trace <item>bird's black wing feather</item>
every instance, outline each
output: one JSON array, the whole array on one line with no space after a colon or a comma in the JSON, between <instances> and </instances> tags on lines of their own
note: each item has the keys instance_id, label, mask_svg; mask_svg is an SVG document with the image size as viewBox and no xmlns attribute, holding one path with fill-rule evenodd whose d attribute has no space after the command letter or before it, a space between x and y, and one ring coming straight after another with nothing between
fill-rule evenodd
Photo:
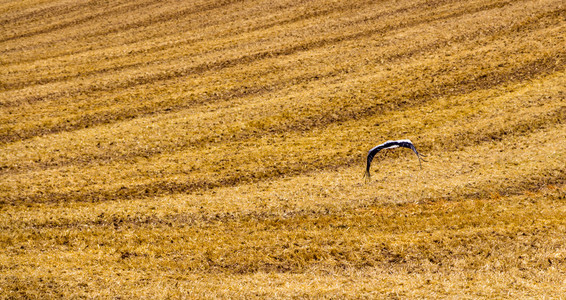
<instances>
[{"instance_id":1,"label":"bird's black wing feather","mask_svg":"<svg viewBox=\"0 0 566 300\"><path fill-rule=\"evenodd\" d=\"M415 146L412 143L408 142L404 142L399 145L402 147L403 147L411 149L417 156L419 160L419 164L421 167L422 168L421 160L427 162L420 156L422 156L417 150Z\"/></svg>"}]
</instances>

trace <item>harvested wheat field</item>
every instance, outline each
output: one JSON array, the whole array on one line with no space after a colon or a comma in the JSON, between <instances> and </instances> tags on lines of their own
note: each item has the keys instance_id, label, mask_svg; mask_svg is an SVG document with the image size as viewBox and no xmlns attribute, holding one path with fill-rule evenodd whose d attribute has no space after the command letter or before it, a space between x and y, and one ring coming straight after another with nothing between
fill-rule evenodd
<instances>
[{"instance_id":1,"label":"harvested wheat field","mask_svg":"<svg viewBox=\"0 0 566 300\"><path fill-rule=\"evenodd\" d=\"M347 1L335 0L207 0L186 1L126 0L110 1L2 0L0 8L0 298L455 298L566 298L566 5L563 0L498 1L410 0ZM378 143L409 138L426 158L422 166L410 149L386 149L377 154L371 167L371 182L363 179L367 151Z\"/></svg>"}]
</instances>

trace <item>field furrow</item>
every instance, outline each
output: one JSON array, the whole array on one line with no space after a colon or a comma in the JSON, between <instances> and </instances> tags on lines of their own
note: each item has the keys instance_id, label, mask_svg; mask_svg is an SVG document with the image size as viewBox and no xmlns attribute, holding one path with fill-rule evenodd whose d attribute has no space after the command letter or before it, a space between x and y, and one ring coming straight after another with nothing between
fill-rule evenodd
<instances>
[{"instance_id":1,"label":"field furrow","mask_svg":"<svg viewBox=\"0 0 566 300\"><path fill-rule=\"evenodd\" d=\"M199 93L191 92L186 96L182 96L182 92L169 101L165 102L161 100L156 103L149 98L149 102L143 99L148 99L147 94L157 93L162 94L162 91L148 91L142 94L137 90L133 96L128 92L121 95L114 94L114 99L111 100L113 104L118 106L113 109L116 111L109 111L110 106L100 112L92 114L86 113L85 109L98 109L92 106L95 102L91 100L87 107L79 103L71 103L64 112L65 120L53 120L53 114L59 114L62 112L54 112L48 115L48 119L33 127L41 127L41 129L17 129L17 125L9 126L3 130L9 130L10 134L2 136L6 143L24 138L40 135L59 132L65 130L72 130L134 118L149 114L155 114L157 110L161 111L165 110L169 112L174 111L192 104L187 104L187 100L191 102L204 103L217 102L222 99L221 94L226 93L228 97L233 96L233 89L226 92L222 90L216 91L210 95L205 95L203 100ZM409 81L415 80L426 81L420 86L427 91L412 91L408 94L395 95L391 92L386 91L396 88L393 84L385 86L376 86L380 91L371 91L369 99L363 99L366 105L361 104L356 106L356 110L363 110L367 111L374 108L367 105L373 103L376 97L380 98L379 102L390 99L390 102L399 101L399 98L417 98L430 96L429 89L436 90L436 94L459 91L465 92L466 86L474 88L476 84L480 85L491 84L501 84L506 80L522 80L527 76L532 76L539 72L545 73L560 70L563 62L561 48L558 43L554 48L559 52L551 53L543 53L544 57L537 57L537 61L531 62L521 67L513 66L513 69L507 70L502 74L486 74L481 72L481 69L486 69L489 67L475 64L470 65L471 71L476 71L472 79L466 79L461 82L445 82L438 80L438 76L442 75L446 71L448 76L452 76L453 72L466 72L463 70L452 70L448 68L436 65L430 67L421 63L421 60L412 63L420 66L421 70L416 70L409 64L405 72L426 72L430 78L423 78L420 74L402 75ZM273 85L277 85L287 93L292 92L285 89L288 85L269 81L266 85L255 87L242 86L238 89L246 91L258 90L263 92L267 89L273 88ZM330 74L335 77L337 71L343 77L352 75L349 71L345 72L349 66L344 66L341 68L331 69ZM316 89L319 88L315 83L325 84L324 76L320 76L310 73L307 78L313 78L322 80L322 82L315 81L311 86ZM387 78L389 72L383 72L382 67L390 68L382 65L376 65L377 72L391 82L396 80ZM503 66L513 60L513 56L504 56L500 64L500 69L507 69ZM73 112L72 106L76 107L78 113L80 111L80 117L74 120L70 116ZM290 77L288 82L299 84L302 82L302 77ZM347 96L343 96L334 92L326 97L329 98L343 98ZM431 51L435 50L434 44L424 46L425 51ZM138 107L128 105L133 99L137 99ZM48 107L53 105L53 101L44 105L43 111L49 110ZM465 60L475 59L474 55L479 55L471 52L470 57L462 58ZM436 57L427 59L431 63L438 63L438 59ZM45 121L50 123L57 122L51 128L45 126ZM428 80L437 82L429 86L423 86ZM453 63L453 59L446 62L439 62L445 65ZM358 77L363 76L371 78L376 75L369 75L359 74ZM20 108L7 108L17 113ZM236 93L243 96L250 96L250 93ZM319 112L324 116L320 119L325 119L324 114L324 108ZM307 99L305 106L313 106ZM399 63L396 59L388 63L392 64ZM14 114L11 113L5 117L14 118ZM356 115L356 112L347 112L351 115ZM487 49L481 49L481 52L490 51ZM100 104L109 104L106 100ZM271 77L269 73L262 75ZM91 99L87 95L84 100ZM35 109L41 108L36 106L31 106ZM548 48L543 51L553 51ZM217 82L217 77L211 82ZM499 44L506 44L505 40ZM454 78L445 78L449 80L454 80ZM353 84L360 84L359 80ZM414 59L421 58L423 56L418 56ZM409 76L418 76L416 79ZM502 38L499 34L494 36ZM197 82L194 86L200 86ZM329 113L335 115L335 111ZM525 43L532 43L525 40ZM178 89L185 89L179 86ZM549 39L548 44L552 44ZM427 52L421 54L425 56ZM321 88L326 89L326 85ZM191 98L197 100L190 101ZM123 100L128 100L128 102L123 102ZM518 47L524 47L519 44ZM398 84L404 84L402 81ZM180 102L184 104L175 104ZM299 128L304 125L298 125ZM263 78L258 80L264 81ZM316 97L320 99L320 95ZM326 115L330 114L326 111ZM431 77L434 74L435 78Z\"/></svg>"},{"instance_id":2,"label":"field furrow","mask_svg":"<svg viewBox=\"0 0 566 300\"><path fill-rule=\"evenodd\" d=\"M172 153L152 153L129 158L110 156L103 157L96 161L79 164L73 159L62 165L55 163L56 168L45 166L45 170L19 172L5 171L12 181L5 186L20 195L12 199L16 202L67 201L85 201L114 200L124 198L151 197L155 195L195 191L204 188L210 188L297 174L363 162L363 144L372 143L376 136L406 135L418 137L425 150L459 149L466 146L502 140L507 136L521 135L555 124L560 124L566 119L563 89L545 90L544 94L525 88L504 97L507 101L491 100L488 95L496 95L497 91L478 91L478 100L467 103L459 103L455 100L440 99L428 106L401 110L392 115L375 115L371 118L345 122L316 131L312 134L301 131L282 133L231 142L222 142ZM402 120L403 128L395 126L396 122L377 128L377 132L369 131L374 124L381 125L384 118ZM24 162L31 161L41 162L43 154L30 152L35 157L23 156L24 152L18 152ZM417 125L404 121L410 114L422 115ZM563 74L548 78L550 87L564 79ZM44 147L45 152L59 153L56 145ZM130 180L135 175L137 184L128 185L118 179ZM454 127L464 119L472 126ZM527 106L519 107L525 98L530 99ZM69 189L65 194L49 191ZM428 116L427 111L435 111L435 116ZM506 112L506 118L498 117L502 112ZM545 86L547 80L541 79L541 86ZM439 115L444 115L440 121L434 118ZM333 139L316 138L322 135ZM444 106L449 102L456 106ZM515 94L519 99L510 99ZM349 128L357 128L356 132Z\"/></svg>"}]
</instances>

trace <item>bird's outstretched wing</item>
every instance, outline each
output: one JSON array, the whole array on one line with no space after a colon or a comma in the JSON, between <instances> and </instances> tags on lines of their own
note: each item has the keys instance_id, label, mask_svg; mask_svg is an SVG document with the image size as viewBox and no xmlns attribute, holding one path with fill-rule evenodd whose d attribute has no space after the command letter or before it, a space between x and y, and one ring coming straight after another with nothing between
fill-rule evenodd
<instances>
[{"instance_id":1,"label":"bird's outstretched wing","mask_svg":"<svg viewBox=\"0 0 566 300\"><path fill-rule=\"evenodd\" d=\"M368 181L370 178L370 171L369 173L371 163L376 154L383 149L394 148L399 147L399 143L396 141L386 141L386 142L376 146L368 151L367 160L366 170L364 176Z\"/></svg>"}]
</instances>

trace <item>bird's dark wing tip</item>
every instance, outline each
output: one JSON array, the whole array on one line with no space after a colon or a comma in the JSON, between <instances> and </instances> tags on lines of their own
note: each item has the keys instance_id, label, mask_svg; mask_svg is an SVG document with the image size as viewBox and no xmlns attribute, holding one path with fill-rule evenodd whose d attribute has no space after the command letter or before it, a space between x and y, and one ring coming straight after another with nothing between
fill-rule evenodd
<instances>
[{"instance_id":1,"label":"bird's dark wing tip","mask_svg":"<svg viewBox=\"0 0 566 300\"><path fill-rule=\"evenodd\" d=\"M371 178L371 176L369 172L369 171L366 170L363 175L363 179L364 178L366 182L369 182Z\"/></svg>"}]
</instances>

